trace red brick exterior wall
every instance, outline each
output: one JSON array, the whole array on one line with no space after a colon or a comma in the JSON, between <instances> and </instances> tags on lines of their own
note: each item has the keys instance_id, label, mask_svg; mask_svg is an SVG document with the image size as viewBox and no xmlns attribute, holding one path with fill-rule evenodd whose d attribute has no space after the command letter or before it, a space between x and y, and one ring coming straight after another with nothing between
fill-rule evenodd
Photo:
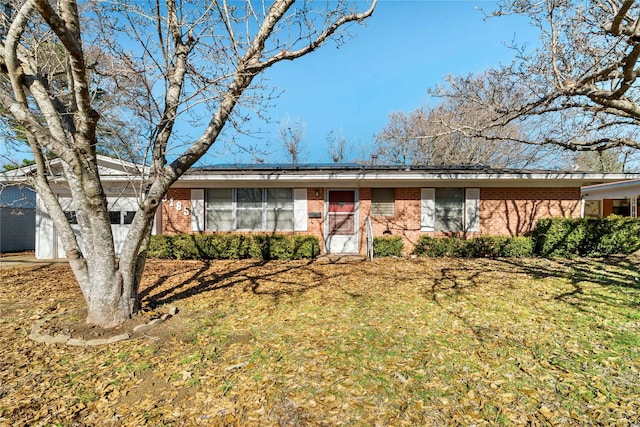
<instances>
[{"instance_id":1,"label":"red brick exterior wall","mask_svg":"<svg viewBox=\"0 0 640 427\"><path fill-rule=\"evenodd\" d=\"M411 252L420 235L420 206L421 188L399 188L395 189L395 211L394 216L372 216L371 215L371 188L362 188L359 190L360 202L360 226L359 230L361 252L366 253L366 217L371 216L372 231L375 238L376 237L388 235L398 236L402 236L405 243L404 248L407 253Z\"/></svg>"},{"instance_id":2,"label":"red brick exterior wall","mask_svg":"<svg viewBox=\"0 0 640 427\"><path fill-rule=\"evenodd\" d=\"M480 235L520 235L529 233L539 218L554 216L575 217L580 215L580 188L480 188ZM421 202L421 188L396 188L395 193L395 214L391 216L371 216L373 235L377 237L387 235L402 236L405 243L405 252L410 253L421 234L420 228ZM191 216L185 214L185 209L191 209L191 189L171 189L162 205L162 234L191 233ZM325 188L307 188L307 231L298 233L316 236L319 240L321 251L325 252L324 232L325 208ZM371 215L371 188L359 188L359 228L360 252L364 254L366 250L366 218ZM320 213L320 218L309 218L311 212Z\"/></svg>"},{"instance_id":3,"label":"red brick exterior wall","mask_svg":"<svg viewBox=\"0 0 640 427\"><path fill-rule=\"evenodd\" d=\"M191 215L185 215L185 212L189 213L191 208L191 189L187 188L181 188L177 189L170 189L166 196L166 198L163 202L161 207L162 211L162 234L166 234L187 233L191 232Z\"/></svg>"},{"instance_id":4,"label":"red brick exterior wall","mask_svg":"<svg viewBox=\"0 0 640 427\"><path fill-rule=\"evenodd\" d=\"M525 234L531 231L538 219L555 216L568 217L575 217L580 215L580 188L480 188L480 233L484 235L507 235L512 236Z\"/></svg>"}]
</instances>

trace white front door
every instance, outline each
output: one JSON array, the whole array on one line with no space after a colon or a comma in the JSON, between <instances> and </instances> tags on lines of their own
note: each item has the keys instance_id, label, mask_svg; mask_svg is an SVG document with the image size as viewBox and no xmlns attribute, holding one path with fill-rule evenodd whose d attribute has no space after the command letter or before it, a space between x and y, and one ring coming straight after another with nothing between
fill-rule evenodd
<instances>
[{"instance_id":1,"label":"white front door","mask_svg":"<svg viewBox=\"0 0 640 427\"><path fill-rule=\"evenodd\" d=\"M356 190L329 190L327 198L327 210L325 227L326 233L326 245L328 253L336 254L359 253L358 240L358 203Z\"/></svg>"}]
</instances>

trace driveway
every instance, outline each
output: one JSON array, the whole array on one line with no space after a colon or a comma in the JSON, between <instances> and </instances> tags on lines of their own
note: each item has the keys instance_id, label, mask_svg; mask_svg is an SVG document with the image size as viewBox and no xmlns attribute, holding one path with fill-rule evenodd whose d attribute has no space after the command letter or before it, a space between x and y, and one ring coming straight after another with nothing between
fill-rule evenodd
<instances>
[{"instance_id":1,"label":"driveway","mask_svg":"<svg viewBox=\"0 0 640 427\"><path fill-rule=\"evenodd\" d=\"M36 259L34 253L20 253L18 254L3 254L0 257L0 268L4 268L26 266L37 266L59 264L63 264L67 263L67 259Z\"/></svg>"}]
</instances>

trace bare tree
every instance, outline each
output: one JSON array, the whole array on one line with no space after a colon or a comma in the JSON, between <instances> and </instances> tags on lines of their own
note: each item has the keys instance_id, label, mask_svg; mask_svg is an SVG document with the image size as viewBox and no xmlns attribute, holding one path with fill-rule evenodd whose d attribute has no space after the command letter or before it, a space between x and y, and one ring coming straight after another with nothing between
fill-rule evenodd
<instances>
[{"instance_id":1,"label":"bare tree","mask_svg":"<svg viewBox=\"0 0 640 427\"><path fill-rule=\"evenodd\" d=\"M298 164L304 149L303 145L305 132L305 124L298 119L292 120L288 116L281 122L279 130L284 148L290 159L292 164Z\"/></svg>"},{"instance_id":2,"label":"bare tree","mask_svg":"<svg viewBox=\"0 0 640 427\"><path fill-rule=\"evenodd\" d=\"M512 46L518 56L511 65L487 70L485 84L480 85L474 76L449 78L450 88L441 88L437 93L450 99L466 98L470 103L491 111L491 121L479 126L470 125L460 129L467 135L482 136L491 139L504 139L494 130L509 124L517 124L522 130L518 141L533 144L553 144L571 150L600 152L615 147L640 148L638 137L640 114L638 83L638 60L640 56L640 6L633 0L618 1L594 0L589 2L566 0L503 0L494 15L520 14L528 17L540 36L540 45L531 51L525 46Z\"/></svg>"},{"instance_id":3,"label":"bare tree","mask_svg":"<svg viewBox=\"0 0 640 427\"><path fill-rule=\"evenodd\" d=\"M122 2L88 2L80 9L75 0L60 0L54 4L46 0L25 0L2 9L0 22L0 117L22 127L33 153L37 172L33 183L59 233L72 269L88 306L87 322L104 327L117 326L137 312L139 304L138 287L145 261L152 221L156 210L170 186L209 150L227 127L240 127L252 110L258 113L269 93L260 90L258 78L264 70L281 61L294 60L312 52L330 40L343 44L349 36L345 29L346 24L363 21L373 13L376 0L359 10L363 3L343 0L324 2L286 0L230 2L183 2L179 0ZM106 198L97 166L98 130L102 123L101 112L95 98L94 64L88 62L91 45L100 45L120 67L120 71L100 74L107 91L131 83L133 88L119 112L136 119L140 132L139 138L147 141L145 159L150 159L139 190L139 205L117 263ZM62 163L65 177L74 202L83 241L82 249L50 185L46 161L46 153L51 153ZM179 131L187 124L201 124L202 133L195 137ZM61 55L47 55L53 46ZM64 73L52 72L64 66Z\"/></svg>"},{"instance_id":4,"label":"bare tree","mask_svg":"<svg viewBox=\"0 0 640 427\"><path fill-rule=\"evenodd\" d=\"M469 135L463 130L468 127L480 127L491 121L487 110L475 105L467 103L464 97L448 99L433 108L419 108L407 114L400 112L391 113L387 124L376 136L376 149L382 161L395 164L464 165L482 165L496 167L525 167L535 165L539 162L542 154L539 148L515 142L519 135L519 127L510 123L493 130L500 133L500 139L493 139L478 135Z\"/></svg>"},{"instance_id":5,"label":"bare tree","mask_svg":"<svg viewBox=\"0 0 640 427\"><path fill-rule=\"evenodd\" d=\"M339 163L343 162L346 154L347 147L345 138L341 135L336 135L335 131L330 131L327 135L327 147L328 153L333 163Z\"/></svg>"}]
</instances>

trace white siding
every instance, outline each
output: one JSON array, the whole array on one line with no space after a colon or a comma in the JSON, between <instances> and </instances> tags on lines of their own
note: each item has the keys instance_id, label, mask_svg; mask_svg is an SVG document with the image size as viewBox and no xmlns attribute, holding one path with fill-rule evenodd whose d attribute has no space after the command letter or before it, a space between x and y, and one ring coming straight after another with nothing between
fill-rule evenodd
<instances>
[{"instance_id":1,"label":"white siding","mask_svg":"<svg viewBox=\"0 0 640 427\"><path fill-rule=\"evenodd\" d=\"M307 188L297 188L293 190L294 206L294 231L307 231Z\"/></svg>"},{"instance_id":2,"label":"white siding","mask_svg":"<svg viewBox=\"0 0 640 427\"><path fill-rule=\"evenodd\" d=\"M480 189L476 188L467 188L465 192L465 230L468 232L479 232L480 230L479 212L480 204Z\"/></svg>"},{"instance_id":3,"label":"white siding","mask_svg":"<svg viewBox=\"0 0 640 427\"><path fill-rule=\"evenodd\" d=\"M421 188L421 231L434 231L435 227L435 188Z\"/></svg>"},{"instance_id":4,"label":"white siding","mask_svg":"<svg viewBox=\"0 0 640 427\"><path fill-rule=\"evenodd\" d=\"M205 202L204 204L205 190L203 189L191 189L191 230L200 232L204 231L205 227Z\"/></svg>"}]
</instances>

